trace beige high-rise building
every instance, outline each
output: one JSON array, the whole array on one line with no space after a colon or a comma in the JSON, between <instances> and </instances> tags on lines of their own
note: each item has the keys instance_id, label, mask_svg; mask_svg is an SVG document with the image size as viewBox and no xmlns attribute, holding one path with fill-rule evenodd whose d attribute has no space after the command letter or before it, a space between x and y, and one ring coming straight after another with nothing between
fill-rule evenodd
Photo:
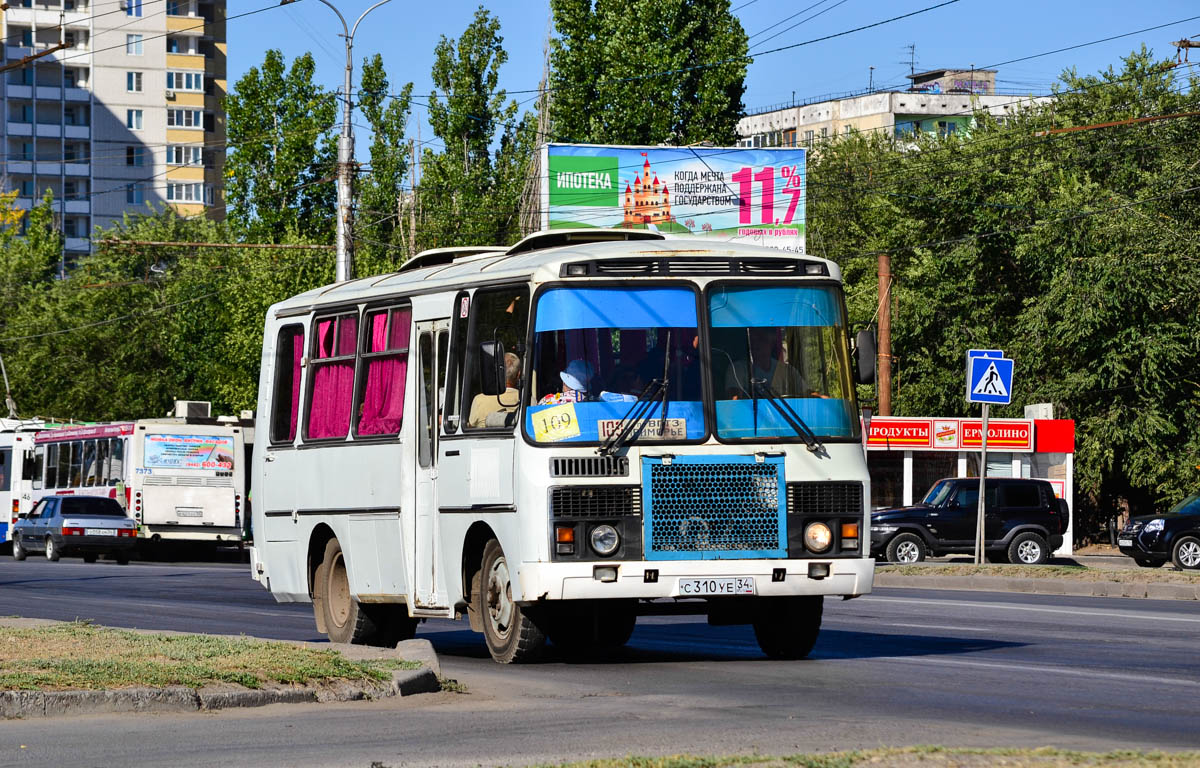
<instances>
[{"instance_id":1,"label":"beige high-rise building","mask_svg":"<svg viewBox=\"0 0 1200 768\"><path fill-rule=\"evenodd\" d=\"M28 209L50 189L66 240L65 263L89 252L95 228L106 228L126 214L170 205L182 215L224 218L222 184L226 129L222 100L226 92L226 2L218 0L14 0L4 12L4 64L8 66L62 44L61 48L3 73L3 156L0 180L5 190L18 190L18 206Z\"/></svg>"}]
</instances>

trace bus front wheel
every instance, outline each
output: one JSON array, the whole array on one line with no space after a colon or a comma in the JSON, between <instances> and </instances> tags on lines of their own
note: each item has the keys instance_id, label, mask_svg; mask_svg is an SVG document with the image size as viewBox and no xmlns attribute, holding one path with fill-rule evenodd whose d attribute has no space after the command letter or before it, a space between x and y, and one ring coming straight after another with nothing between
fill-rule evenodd
<instances>
[{"instance_id":1,"label":"bus front wheel","mask_svg":"<svg viewBox=\"0 0 1200 768\"><path fill-rule=\"evenodd\" d=\"M378 634L378 629L361 605L353 597L350 590L345 557L337 538L332 538L327 542L321 563L316 570L314 578L314 610L317 614L318 626L323 625L331 643L371 644Z\"/></svg>"},{"instance_id":2,"label":"bus front wheel","mask_svg":"<svg viewBox=\"0 0 1200 768\"><path fill-rule=\"evenodd\" d=\"M784 598L762 598L753 625L755 636L762 651L771 659L803 659L810 653L816 641L821 625L823 610L823 596L799 596Z\"/></svg>"},{"instance_id":3,"label":"bus front wheel","mask_svg":"<svg viewBox=\"0 0 1200 768\"><path fill-rule=\"evenodd\" d=\"M499 663L521 663L534 661L540 657L545 647L546 637L541 627L535 622L528 609L520 606L512 598L511 574L503 551L498 541L490 539L483 550L480 588L473 597L477 602L477 609L483 625L483 632L490 655Z\"/></svg>"}]
</instances>

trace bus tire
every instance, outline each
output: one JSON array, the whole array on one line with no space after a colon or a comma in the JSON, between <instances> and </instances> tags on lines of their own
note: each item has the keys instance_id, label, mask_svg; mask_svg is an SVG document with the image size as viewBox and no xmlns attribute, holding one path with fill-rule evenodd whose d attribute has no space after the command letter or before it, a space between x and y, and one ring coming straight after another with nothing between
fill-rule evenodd
<instances>
[{"instance_id":1,"label":"bus tire","mask_svg":"<svg viewBox=\"0 0 1200 768\"><path fill-rule=\"evenodd\" d=\"M481 587L476 594L486 644L492 658L499 663L525 663L537 660L544 651L546 636L527 608L523 608L512 599L511 576L505 556L498 540L490 539L483 550Z\"/></svg>"},{"instance_id":2,"label":"bus tire","mask_svg":"<svg viewBox=\"0 0 1200 768\"><path fill-rule=\"evenodd\" d=\"M323 612L317 619L319 627L323 622L325 632L332 643L372 644L379 635L378 628L361 605L351 594L344 554L337 539L331 537L326 545L322 562L318 570L314 590L314 610Z\"/></svg>"},{"instance_id":3,"label":"bus tire","mask_svg":"<svg viewBox=\"0 0 1200 768\"><path fill-rule=\"evenodd\" d=\"M122 565L128 565L130 561L130 554L126 551L115 553L114 558L117 564Z\"/></svg>"},{"instance_id":4,"label":"bus tire","mask_svg":"<svg viewBox=\"0 0 1200 768\"><path fill-rule=\"evenodd\" d=\"M793 660L805 658L811 651L818 637L823 613L823 596L799 596L784 598L762 598L753 625L754 633L761 650L771 659Z\"/></svg>"},{"instance_id":5,"label":"bus tire","mask_svg":"<svg viewBox=\"0 0 1200 768\"><path fill-rule=\"evenodd\" d=\"M12 555L14 560L19 561L24 561L28 554L18 539L14 538L12 541Z\"/></svg>"},{"instance_id":6,"label":"bus tire","mask_svg":"<svg viewBox=\"0 0 1200 768\"><path fill-rule=\"evenodd\" d=\"M47 536L45 540L45 555L47 559L52 562L58 562L61 557L60 546L56 544L51 536Z\"/></svg>"}]
</instances>

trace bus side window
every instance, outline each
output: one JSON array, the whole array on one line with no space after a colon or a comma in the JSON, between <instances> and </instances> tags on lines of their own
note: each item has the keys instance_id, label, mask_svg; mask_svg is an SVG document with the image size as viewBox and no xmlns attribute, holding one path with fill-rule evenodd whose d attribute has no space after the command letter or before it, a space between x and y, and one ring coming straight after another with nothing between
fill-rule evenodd
<instances>
[{"instance_id":1,"label":"bus side window","mask_svg":"<svg viewBox=\"0 0 1200 768\"><path fill-rule=\"evenodd\" d=\"M108 484L115 487L123 478L125 443L122 438L111 438L111 454L108 480Z\"/></svg>"},{"instance_id":2,"label":"bus side window","mask_svg":"<svg viewBox=\"0 0 1200 768\"><path fill-rule=\"evenodd\" d=\"M349 431L353 403L358 317L356 313L319 318L315 322L315 331L309 365L311 379L306 424L306 439L345 438Z\"/></svg>"},{"instance_id":3,"label":"bus side window","mask_svg":"<svg viewBox=\"0 0 1200 768\"><path fill-rule=\"evenodd\" d=\"M30 475L33 489L38 490L42 489L43 473L43 466L45 459L45 447L40 445L35 447Z\"/></svg>"},{"instance_id":4,"label":"bus side window","mask_svg":"<svg viewBox=\"0 0 1200 768\"><path fill-rule=\"evenodd\" d=\"M81 486L82 477L83 455L83 445L81 441L72 441L71 446L70 475L70 487L76 488Z\"/></svg>"},{"instance_id":5,"label":"bus side window","mask_svg":"<svg viewBox=\"0 0 1200 768\"><path fill-rule=\"evenodd\" d=\"M420 379L419 390L418 462L421 467L428 467L432 464L434 419L434 392L436 385L434 381L434 364L432 335L427 332L421 334L419 338Z\"/></svg>"},{"instance_id":6,"label":"bus side window","mask_svg":"<svg viewBox=\"0 0 1200 768\"><path fill-rule=\"evenodd\" d=\"M57 487L57 469L59 449L59 444L55 443L46 446L45 483L45 488L52 489Z\"/></svg>"},{"instance_id":7,"label":"bus side window","mask_svg":"<svg viewBox=\"0 0 1200 768\"><path fill-rule=\"evenodd\" d=\"M466 429L484 428L490 426L487 415L502 410L511 412L516 410L521 397L507 392L499 396L482 394L482 373L480 363L480 345L484 342L499 341L504 345L506 362L516 364L518 372L524 369L524 347L528 325L529 290L527 286L521 285L476 291L470 309L470 322L465 357L463 406L476 414L474 421L468 416ZM504 383L505 390L510 385L519 391L523 388L521 381ZM512 424L501 425L511 430Z\"/></svg>"},{"instance_id":8,"label":"bus side window","mask_svg":"<svg viewBox=\"0 0 1200 768\"><path fill-rule=\"evenodd\" d=\"M411 308L403 307L367 313L364 323L364 336L359 357L358 388L358 418L355 427L355 436L397 435L401 427L405 398L411 327Z\"/></svg>"},{"instance_id":9,"label":"bus side window","mask_svg":"<svg viewBox=\"0 0 1200 768\"><path fill-rule=\"evenodd\" d=\"M57 488L67 488L70 484L70 468L72 445L70 442L58 443L57 470Z\"/></svg>"},{"instance_id":10,"label":"bus side window","mask_svg":"<svg viewBox=\"0 0 1200 768\"><path fill-rule=\"evenodd\" d=\"M90 439L83 442L83 464L82 469L83 485L86 487L93 487L96 485L97 471L97 441L94 439Z\"/></svg>"},{"instance_id":11,"label":"bus side window","mask_svg":"<svg viewBox=\"0 0 1200 768\"><path fill-rule=\"evenodd\" d=\"M107 484L108 472L109 450L111 442L111 438L101 438L96 441L96 467L94 475L94 485L102 487Z\"/></svg>"},{"instance_id":12,"label":"bus side window","mask_svg":"<svg viewBox=\"0 0 1200 768\"><path fill-rule=\"evenodd\" d=\"M464 290L456 296L453 303L451 332L448 354L444 359L446 368L443 429L446 434L454 434L458 432L462 418L459 399L462 392L462 380L461 376L465 350L469 317L470 295Z\"/></svg>"},{"instance_id":13,"label":"bus side window","mask_svg":"<svg viewBox=\"0 0 1200 768\"><path fill-rule=\"evenodd\" d=\"M12 453L10 449L0 449L0 491L8 491L10 486L11 479L10 474L11 459Z\"/></svg>"},{"instance_id":14,"label":"bus side window","mask_svg":"<svg viewBox=\"0 0 1200 768\"><path fill-rule=\"evenodd\" d=\"M277 337L273 383L272 410L270 438L272 443L292 443L296 437L299 413L301 377L301 364L304 352L304 329L301 324L282 326Z\"/></svg>"}]
</instances>

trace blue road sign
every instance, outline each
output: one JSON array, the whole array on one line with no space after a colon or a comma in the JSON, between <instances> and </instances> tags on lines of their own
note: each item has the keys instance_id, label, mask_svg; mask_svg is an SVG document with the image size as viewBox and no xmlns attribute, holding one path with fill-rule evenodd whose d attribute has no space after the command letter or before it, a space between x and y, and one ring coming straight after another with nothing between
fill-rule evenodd
<instances>
[{"instance_id":1,"label":"blue road sign","mask_svg":"<svg viewBox=\"0 0 1200 768\"><path fill-rule=\"evenodd\" d=\"M967 402L1007 405L1011 400L1014 364L1012 360L997 356L972 356L968 352L967 363Z\"/></svg>"},{"instance_id":2,"label":"blue road sign","mask_svg":"<svg viewBox=\"0 0 1200 768\"><path fill-rule=\"evenodd\" d=\"M968 359L978 357L1003 358L1004 354L1002 350L969 349L967 353Z\"/></svg>"}]
</instances>

